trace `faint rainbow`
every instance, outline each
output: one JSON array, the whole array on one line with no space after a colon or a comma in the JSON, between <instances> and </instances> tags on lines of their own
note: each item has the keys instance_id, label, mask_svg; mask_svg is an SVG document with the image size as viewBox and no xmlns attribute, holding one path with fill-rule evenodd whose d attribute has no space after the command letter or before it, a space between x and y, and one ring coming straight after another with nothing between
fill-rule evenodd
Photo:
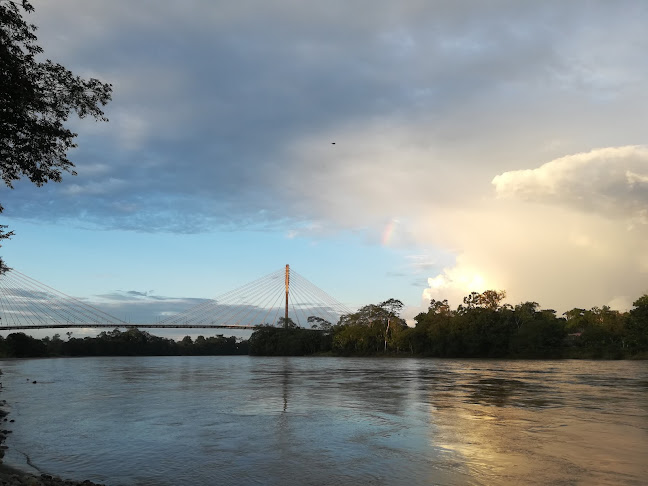
<instances>
[{"instance_id":1,"label":"faint rainbow","mask_svg":"<svg viewBox=\"0 0 648 486\"><path fill-rule=\"evenodd\" d=\"M382 245L384 246L388 246L394 234L395 228L395 227L397 223L395 220L391 220L386 226L384 230L383 229L382 241Z\"/></svg>"}]
</instances>

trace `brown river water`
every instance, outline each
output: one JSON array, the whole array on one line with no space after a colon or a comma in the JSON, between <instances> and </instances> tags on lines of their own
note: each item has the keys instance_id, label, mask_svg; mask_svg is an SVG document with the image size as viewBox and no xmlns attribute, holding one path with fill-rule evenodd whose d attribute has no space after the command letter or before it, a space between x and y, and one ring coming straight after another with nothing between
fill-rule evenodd
<instances>
[{"instance_id":1,"label":"brown river water","mask_svg":"<svg viewBox=\"0 0 648 486\"><path fill-rule=\"evenodd\" d=\"M110 485L509 485L648 485L648 361L543 361L325 358L182 357L116 357L108 358L1 360L3 390L0 398L7 401L13 422L3 424L11 430L5 462L33 471L40 471L72 479L88 479Z\"/></svg>"}]
</instances>

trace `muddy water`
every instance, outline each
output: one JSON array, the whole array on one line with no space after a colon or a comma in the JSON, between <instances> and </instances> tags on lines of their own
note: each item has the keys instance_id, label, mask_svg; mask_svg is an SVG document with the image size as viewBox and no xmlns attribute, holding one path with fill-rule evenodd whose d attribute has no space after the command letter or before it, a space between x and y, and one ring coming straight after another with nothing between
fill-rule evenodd
<instances>
[{"instance_id":1,"label":"muddy water","mask_svg":"<svg viewBox=\"0 0 648 486\"><path fill-rule=\"evenodd\" d=\"M251 484L276 485L379 485L648 484L648 362L532 361L217 357L158 357L154 358L97 358L0 361L4 373L2 398L12 407L6 462L70 478L89 479L111 485L220 485Z\"/></svg>"}]
</instances>

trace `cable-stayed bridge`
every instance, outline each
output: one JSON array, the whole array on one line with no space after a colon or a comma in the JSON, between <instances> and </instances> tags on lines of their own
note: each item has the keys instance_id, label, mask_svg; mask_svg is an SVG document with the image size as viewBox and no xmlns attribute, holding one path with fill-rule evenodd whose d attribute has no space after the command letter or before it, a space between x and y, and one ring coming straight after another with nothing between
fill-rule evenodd
<instances>
[{"instance_id":1,"label":"cable-stayed bridge","mask_svg":"<svg viewBox=\"0 0 648 486\"><path fill-rule=\"evenodd\" d=\"M0 330L56 329L71 328L152 328L251 329L259 325L287 326L292 325L307 328L318 327L325 323L336 324L341 315L351 313L352 311L286 265L285 269L281 269L212 299L208 299L180 313L169 316L154 323L131 323L120 319L83 300L69 296L16 270L10 270L0 276Z\"/></svg>"}]
</instances>

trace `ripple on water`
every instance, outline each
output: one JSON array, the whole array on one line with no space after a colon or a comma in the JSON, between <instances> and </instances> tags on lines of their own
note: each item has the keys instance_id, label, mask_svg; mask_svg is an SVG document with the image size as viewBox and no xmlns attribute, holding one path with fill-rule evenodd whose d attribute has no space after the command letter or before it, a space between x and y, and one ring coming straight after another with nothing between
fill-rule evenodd
<instances>
[{"instance_id":1,"label":"ripple on water","mask_svg":"<svg viewBox=\"0 0 648 486\"><path fill-rule=\"evenodd\" d=\"M12 406L14 432L7 441L11 451L26 451L41 470L63 476L104 482L109 485L246 484L282 485L325 484L393 484L397 485L458 484L613 484L639 484L648 474L643 454L648 448L647 366L644 362L605 363L563 361L407 360L216 357L174 357L166 358L114 358L4 361L4 397Z\"/></svg>"}]
</instances>

